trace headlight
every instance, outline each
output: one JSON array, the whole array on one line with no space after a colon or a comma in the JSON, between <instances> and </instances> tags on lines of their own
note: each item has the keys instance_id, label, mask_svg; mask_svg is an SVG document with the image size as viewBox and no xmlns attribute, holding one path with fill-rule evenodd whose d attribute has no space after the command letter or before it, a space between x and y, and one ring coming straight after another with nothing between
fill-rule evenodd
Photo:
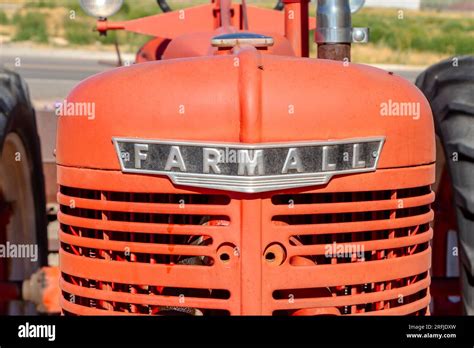
<instances>
[{"instance_id":1,"label":"headlight","mask_svg":"<svg viewBox=\"0 0 474 348\"><path fill-rule=\"evenodd\" d=\"M80 0L80 5L85 12L91 16L101 18L105 18L109 17L118 12L123 4L123 0Z\"/></svg>"},{"instance_id":2,"label":"headlight","mask_svg":"<svg viewBox=\"0 0 474 348\"><path fill-rule=\"evenodd\" d=\"M365 4L365 0L351 0L349 1L350 5L351 13L355 13L361 9L364 5Z\"/></svg>"}]
</instances>

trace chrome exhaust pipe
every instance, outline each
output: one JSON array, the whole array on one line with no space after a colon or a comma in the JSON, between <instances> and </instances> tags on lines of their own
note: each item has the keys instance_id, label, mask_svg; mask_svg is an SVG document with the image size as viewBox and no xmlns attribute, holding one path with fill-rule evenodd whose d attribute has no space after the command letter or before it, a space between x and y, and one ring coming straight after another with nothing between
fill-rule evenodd
<instances>
[{"instance_id":1,"label":"chrome exhaust pipe","mask_svg":"<svg viewBox=\"0 0 474 348\"><path fill-rule=\"evenodd\" d=\"M315 40L318 46L318 58L350 62L351 58L351 42L368 42L368 28L352 28L351 8L348 0L318 0L317 5L317 25L315 33Z\"/></svg>"}]
</instances>

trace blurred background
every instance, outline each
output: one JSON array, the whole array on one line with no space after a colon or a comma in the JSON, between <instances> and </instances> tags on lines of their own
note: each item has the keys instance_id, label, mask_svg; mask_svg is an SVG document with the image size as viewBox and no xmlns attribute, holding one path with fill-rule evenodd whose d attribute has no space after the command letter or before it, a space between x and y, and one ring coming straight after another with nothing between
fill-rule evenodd
<instances>
[{"instance_id":1,"label":"blurred background","mask_svg":"<svg viewBox=\"0 0 474 348\"><path fill-rule=\"evenodd\" d=\"M109 32L108 36L100 37L93 29L95 20L83 13L78 0L0 0L0 42L1 46L0 63L11 69L19 70L28 81L34 101L42 102L65 97L74 84L89 75L112 67L116 58L115 43L119 44L120 50L126 60L133 61L133 55L150 37L124 32ZM423 68L450 56L470 54L474 51L474 0L367 0L364 8L353 17L353 26L370 27L371 35L369 44L353 45L353 62L398 65L407 66L402 74L412 80ZM125 0L125 5L111 20L133 19L162 12L154 0ZM204 0L170 0L169 4L175 9L208 2ZM276 0L248 0L249 3L269 8L275 6ZM314 0L309 13L315 15ZM315 45L311 45L311 55L315 55ZM36 57L34 65L28 57ZM391 70L401 70L399 66ZM46 85L53 89L42 88Z\"/></svg>"},{"instance_id":2,"label":"blurred background","mask_svg":"<svg viewBox=\"0 0 474 348\"><path fill-rule=\"evenodd\" d=\"M354 26L369 26L372 34L370 45L359 46L355 53L355 59L372 63L430 64L447 55L472 53L472 40L474 36L474 1L470 0L367 0L365 8L354 16ZM125 51L135 52L148 38L122 33L116 33L100 38L90 30L94 24L94 19L87 17L80 7L78 0L1 0L0 5L0 39L5 43L22 43L29 42L30 47L70 47L86 49L111 49L117 35ZM126 0L122 10L113 18L117 20L130 19L159 13L160 11L154 0ZM175 9L206 2L205 0L172 0L168 3ZM274 5L276 1L262 0L248 0L247 2L270 8ZM314 17L314 1L313 0L311 13Z\"/></svg>"}]
</instances>

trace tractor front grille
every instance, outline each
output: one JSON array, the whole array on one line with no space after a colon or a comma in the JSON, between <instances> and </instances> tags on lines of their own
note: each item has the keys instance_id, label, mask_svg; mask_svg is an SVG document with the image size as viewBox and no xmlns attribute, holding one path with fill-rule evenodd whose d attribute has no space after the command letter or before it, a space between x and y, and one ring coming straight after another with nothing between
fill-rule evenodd
<instances>
[{"instance_id":1,"label":"tractor front grille","mask_svg":"<svg viewBox=\"0 0 474 348\"><path fill-rule=\"evenodd\" d=\"M215 261L212 249L215 243L212 235L217 232L225 234L230 220L223 209L230 203L229 197L222 195L174 194L152 193L148 194L91 190L61 186L58 197L60 204L60 229L61 249L65 252L78 257L114 263L141 264L148 266L159 265L165 266L170 274L173 265L196 267L212 267ZM215 314L224 315L230 313L222 306L230 296L229 290L221 288L195 287L185 287L185 281L181 280L174 286L160 282L158 277L153 283L131 284L114 281L104 281L99 277L80 277L63 272L62 283L65 298L75 305L89 308L123 313L140 314ZM186 307L176 305L186 304ZM201 299L211 300L206 302Z\"/></svg>"},{"instance_id":2,"label":"tractor front grille","mask_svg":"<svg viewBox=\"0 0 474 348\"><path fill-rule=\"evenodd\" d=\"M62 306L65 314L72 315L118 314L123 315L224 315L247 314L286 315L345 315L389 314L428 315L432 229L430 225L433 215L429 205L435 200L427 179L426 184L397 188L397 183L387 180L370 190L318 190L252 195L201 190L194 192L167 186L166 193L157 183L168 179L88 170L96 178L89 183L85 178L81 188L72 186L66 172L80 173L81 169L60 169L59 212L60 225ZM112 176L129 182L131 193L114 186Z\"/></svg>"},{"instance_id":3,"label":"tractor front grille","mask_svg":"<svg viewBox=\"0 0 474 348\"><path fill-rule=\"evenodd\" d=\"M307 314L312 312L307 309L295 309L294 303L305 306L310 303L319 304L313 311L317 313L336 314L368 314L377 310L377 314L426 314L426 306L429 301L428 286L430 281L426 268L415 271L419 263L409 264L397 277L389 276L391 267L397 267L398 261L421 256L429 252L432 231L429 223L432 216L430 205L434 198L429 185L407 189L360 192L323 193L291 195L278 195L271 198L275 208L272 220L275 233L287 237L288 271L290 275L292 267L310 267L328 279L324 286L274 290L272 294L276 306L281 307L273 314ZM368 276L369 272L380 279L385 277L386 281L363 282L355 280ZM340 281L345 278L351 279L349 283ZM408 307L414 308L407 312Z\"/></svg>"}]
</instances>

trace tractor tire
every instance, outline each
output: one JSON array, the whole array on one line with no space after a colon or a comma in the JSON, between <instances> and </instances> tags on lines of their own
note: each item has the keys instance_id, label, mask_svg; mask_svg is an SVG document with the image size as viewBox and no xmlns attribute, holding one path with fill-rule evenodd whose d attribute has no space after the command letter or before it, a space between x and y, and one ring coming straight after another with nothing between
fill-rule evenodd
<instances>
[{"instance_id":1,"label":"tractor tire","mask_svg":"<svg viewBox=\"0 0 474 348\"><path fill-rule=\"evenodd\" d=\"M434 115L436 132L442 142L453 188L458 228L460 265L460 272L463 306L465 314L474 315L474 56L465 56L448 59L429 68L417 78L416 84L424 93L430 103Z\"/></svg>"},{"instance_id":2,"label":"tractor tire","mask_svg":"<svg viewBox=\"0 0 474 348\"><path fill-rule=\"evenodd\" d=\"M20 282L28 278L40 268L47 265L48 248L45 188L42 164L40 141L37 130L35 113L30 100L27 87L23 79L18 74L0 68L0 222L0 244L8 244L18 248L19 245L28 245L23 250L30 250L30 254L25 257L5 257L0 259L0 281L9 282ZM20 301L4 302L0 301L0 314L35 314L33 304Z\"/></svg>"}]
</instances>

